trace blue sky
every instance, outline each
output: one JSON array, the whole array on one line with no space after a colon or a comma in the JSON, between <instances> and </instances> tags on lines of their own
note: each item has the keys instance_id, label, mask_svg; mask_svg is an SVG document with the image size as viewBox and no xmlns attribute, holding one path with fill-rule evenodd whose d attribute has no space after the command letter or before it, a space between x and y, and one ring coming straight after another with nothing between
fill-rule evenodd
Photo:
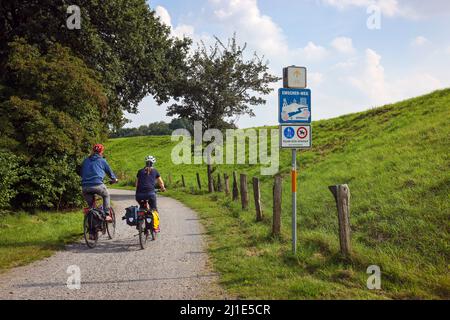
<instances>
[{"instance_id":1,"label":"blue sky","mask_svg":"<svg viewBox=\"0 0 450 320\"><path fill-rule=\"evenodd\" d=\"M247 43L249 54L255 51L269 61L270 71L280 76L283 67L289 65L299 65L308 67L308 86L312 91L312 111L313 121L362 110L426 93L441 88L450 87L450 1L444 0L257 0L193 0L189 1L153 0L148 2L150 6L160 17L162 22L170 26L174 37L189 36L196 42L201 40L209 44L215 35L225 40L236 32L239 43ZM277 96L275 91L266 97L268 103L254 108L257 117L241 117L237 123L241 128L277 123ZM125 116L133 121L126 127L133 127L161 120L170 121L165 115L165 106L158 106L151 97L146 97L139 106L140 114ZM281 82L273 85L274 90L281 86Z\"/></svg>"}]
</instances>

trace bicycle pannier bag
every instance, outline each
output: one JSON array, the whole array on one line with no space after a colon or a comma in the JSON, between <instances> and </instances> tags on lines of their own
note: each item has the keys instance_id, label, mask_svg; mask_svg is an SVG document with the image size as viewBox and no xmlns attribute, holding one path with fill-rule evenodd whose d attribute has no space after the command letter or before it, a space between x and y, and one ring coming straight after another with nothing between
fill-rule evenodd
<instances>
[{"instance_id":1,"label":"bicycle pannier bag","mask_svg":"<svg viewBox=\"0 0 450 320\"><path fill-rule=\"evenodd\" d=\"M95 209L91 209L88 216L88 221L91 233L95 233L93 232L98 231L102 228L102 223L104 219L101 212L99 210Z\"/></svg>"},{"instance_id":2,"label":"bicycle pannier bag","mask_svg":"<svg viewBox=\"0 0 450 320\"><path fill-rule=\"evenodd\" d=\"M138 207L136 206L132 206L127 208L126 209L125 217L126 223L130 226L135 226L137 225L138 215L137 217Z\"/></svg>"},{"instance_id":3,"label":"bicycle pannier bag","mask_svg":"<svg viewBox=\"0 0 450 320\"><path fill-rule=\"evenodd\" d=\"M159 215L157 211L155 209L153 212L152 210L153 222L153 228L156 230L160 229L159 228Z\"/></svg>"}]
</instances>

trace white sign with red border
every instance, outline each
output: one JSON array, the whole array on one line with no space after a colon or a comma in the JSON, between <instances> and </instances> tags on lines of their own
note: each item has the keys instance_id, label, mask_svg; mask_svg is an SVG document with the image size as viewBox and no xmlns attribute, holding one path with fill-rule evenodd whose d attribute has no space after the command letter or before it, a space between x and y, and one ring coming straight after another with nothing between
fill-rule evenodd
<instances>
[{"instance_id":1,"label":"white sign with red border","mask_svg":"<svg viewBox=\"0 0 450 320\"><path fill-rule=\"evenodd\" d=\"M280 126L280 144L281 148L300 149L306 149L311 148L312 144L312 137L311 126L310 124L300 125L292 125L284 124Z\"/></svg>"}]
</instances>

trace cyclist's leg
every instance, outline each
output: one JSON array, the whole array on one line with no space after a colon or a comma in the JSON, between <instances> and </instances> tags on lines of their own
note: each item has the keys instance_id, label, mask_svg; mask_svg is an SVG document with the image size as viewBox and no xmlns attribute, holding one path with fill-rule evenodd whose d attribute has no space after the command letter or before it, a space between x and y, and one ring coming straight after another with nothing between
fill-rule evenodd
<instances>
[{"instance_id":1,"label":"cyclist's leg","mask_svg":"<svg viewBox=\"0 0 450 320\"><path fill-rule=\"evenodd\" d=\"M87 187L88 188L83 188L82 193L83 196L89 207L93 207L95 199L94 197L94 193L92 193L91 188Z\"/></svg>"},{"instance_id":2,"label":"cyclist's leg","mask_svg":"<svg viewBox=\"0 0 450 320\"><path fill-rule=\"evenodd\" d=\"M149 204L152 211L152 212L154 211L158 212L157 207L157 202L156 195L157 194L153 193L149 195ZM153 228L154 227L156 229L153 229L157 232L160 232L160 226L158 222L156 226L154 222ZM159 214L158 215L159 217Z\"/></svg>"},{"instance_id":3,"label":"cyclist's leg","mask_svg":"<svg viewBox=\"0 0 450 320\"><path fill-rule=\"evenodd\" d=\"M103 199L103 207L105 214L109 215L110 203L110 196L107 188L106 185L102 184L97 187L97 194L101 196Z\"/></svg>"},{"instance_id":4,"label":"cyclist's leg","mask_svg":"<svg viewBox=\"0 0 450 320\"><path fill-rule=\"evenodd\" d=\"M91 187L87 187L82 189L82 194L90 209L91 208L95 206L95 191L94 193ZM95 240L95 230L91 227L89 227L89 239L91 240Z\"/></svg>"},{"instance_id":5,"label":"cyclist's leg","mask_svg":"<svg viewBox=\"0 0 450 320\"><path fill-rule=\"evenodd\" d=\"M150 209L152 210L156 210L157 212L157 204L156 195L157 194L153 193L149 195L149 201Z\"/></svg>"}]
</instances>

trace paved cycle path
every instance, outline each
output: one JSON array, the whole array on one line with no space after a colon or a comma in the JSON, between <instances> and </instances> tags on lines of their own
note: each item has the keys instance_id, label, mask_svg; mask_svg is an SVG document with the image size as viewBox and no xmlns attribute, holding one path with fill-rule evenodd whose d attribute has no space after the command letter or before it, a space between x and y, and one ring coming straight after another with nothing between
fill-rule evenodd
<instances>
[{"instance_id":1,"label":"paved cycle path","mask_svg":"<svg viewBox=\"0 0 450 320\"><path fill-rule=\"evenodd\" d=\"M223 299L226 295L217 283L217 274L211 271L205 246L204 231L198 220L196 213L176 200L164 197L158 197L158 205L161 222L161 231L156 241L151 241L145 250L140 250L136 229L127 225L121 219L127 206L135 205L134 192L123 190L110 190L112 199L118 220L115 238L111 241L102 235L95 249L88 249L83 240L67 246L65 250L58 252L49 258L33 263L27 266L15 268L0 276L0 299ZM72 275L67 272L79 268L81 275L80 289L69 289L67 285L68 278ZM80 233L82 230L82 221L80 221Z\"/></svg>"}]
</instances>

